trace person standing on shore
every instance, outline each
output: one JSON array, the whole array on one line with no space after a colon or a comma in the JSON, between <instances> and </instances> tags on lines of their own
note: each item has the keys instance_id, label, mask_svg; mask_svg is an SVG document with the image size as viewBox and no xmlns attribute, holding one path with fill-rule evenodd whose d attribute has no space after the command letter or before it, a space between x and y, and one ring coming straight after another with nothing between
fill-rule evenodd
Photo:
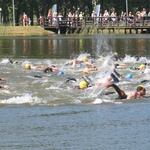
<instances>
[{"instance_id":1,"label":"person standing on shore","mask_svg":"<svg viewBox=\"0 0 150 150\"><path fill-rule=\"evenodd\" d=\"M27 16L25 12L23 14L23 26L27 26Z\"/></svg>"}]
</instances>

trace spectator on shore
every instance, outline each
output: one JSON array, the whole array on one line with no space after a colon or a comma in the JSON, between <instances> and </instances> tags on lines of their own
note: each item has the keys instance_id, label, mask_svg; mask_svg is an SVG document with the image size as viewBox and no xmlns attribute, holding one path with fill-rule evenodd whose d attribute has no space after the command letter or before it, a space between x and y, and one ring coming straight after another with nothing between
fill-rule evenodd
<instances>
[{"instance_id":1,"label":"spectator on shore","mask_svg":"<svg viewBox=\"0 0 150 150\"><path fill-rule=\"evenodd\" d=\"M120 21L125 21L126 19L126 13L122 11L120 17Z\"/></svg>"},{"instance_id":2,"label":"spectator on shore","mask_svg":"<svg viewBox=\"0 0 150 150\"><path fill-rule=\"evenodd\" d=\"M80 12L79 17L80 22L82 22L83 18L83 16L82 12Z\"/></svg>"},{"instance_id":3,"label":"spectator on shore","mask_svg":"<svg viewBox=\"0 0 150 150\"><path fill-rule=\"evenodd\" d=\"M28 18L28 25L31 26L31 20L32 19Z\"/></svg>"},{"instance_id":4,"label":"spectator on shore","mask_svg":"<svg viewBox=\"0 0 150 150\"><path fill-rule=\"evenodd\" d=\"M103 16L104 17L103 20L103 24L106 24L108 20L109 14L110 13L106 10L105 9Z\"/></svg>"},{"instance_id":5,"label":"spectator on shore","mask_svg":"<svg viewBox=\"0 0 150 150\"><path fill-rule=\"evenodd\" d=\"M62 21L63 16L62 15L60 12L58 15L58 20L61 21Z\"/></svg>"},{"instance_id":6,"label":"spectator on shore","mask_svg":"<svg viewBox=\"0 0 150 150\"><path fill-rule=\"evenodd\" d=\"M25 12L23 14L23 26L27 26L27 16Z\"/></svg>"},{"instance_id":7,"label":"spectator on shore","mask_svg":"<svg viewBox=\"0 0 150 150\"><path fill-rule=\"evenodd\" d=\"M53 14L52 21L52 25L55 26L58 24L58 17L57 12L54 12Z\"/></svg>"},{"instance_id":8,"label":"spectator on shore","mask_svg":"<svg viewBox=\"0 0 150 150\"><path fill-rule=\"evenodd\" d=\"M128 17L128 21L129 23L133 23L134 17L134 15L132 15L132 12L129 12Z\"/></svg>"},{"instance_id":9,"label":"spectator on shore","mask_svg":"<svg viewBox=\"0 0 150 150\"><path fill-rule=\"evenodd\" d=\"M50 9L49 8L47 18L50 25L52 22L52 10Z\"/></svg>"},{"instance_id":10,"label":"spectator on shore","mask_svg":"<svg viewBox=\"0 0 150 150\"><path fill-rule=\"evenodd\" d=\"M40 16L38 20L39 20L39 24L40 26L43 25L44 21L44 17L40 14Z\"/></svg>"},{"instance_id":11,"label":"spectator on shore","mask_svg":"<svg viewBox=\"0 0 150 150\"><path fill-rule=\"evenodd\" d=\"M115 25L117 18L115 11L112 11L111 15L112 25L113 27Z\"/></svg>"},{"instance_id":12,"label":"spectator on shore","mask_svg":"<svg viewBox=\"0 0 150 150\"><path fill-rule=\"evenodd\" d=\"M146 17L147 16L146 9L144 7L142 11L141 10L141 15L142 17Z\"/></svg>"}]
</instances>

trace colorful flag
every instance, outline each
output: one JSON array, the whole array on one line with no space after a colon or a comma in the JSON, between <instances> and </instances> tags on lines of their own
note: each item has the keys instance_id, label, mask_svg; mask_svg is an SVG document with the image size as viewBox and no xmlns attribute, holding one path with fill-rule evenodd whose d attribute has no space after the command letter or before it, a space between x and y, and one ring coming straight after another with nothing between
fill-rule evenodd
<instances>
[{"instance_id":1,"label":"colorful flag","mask_svg":"<svg viewBox=\"0 0 150 150\"><path fill-rule=\"evenodd\" d=\"M57 13L57 4L54 4L52 7L52 14Z\"/></svg>"},{"instance_id":2,"label":"colorful flag","mask_svg":"<svg viewBox=\"0 0 150 150\"><path fill-rule=\"evenodd\" d=\"M95 11L97 16L99 16L100 12L100 4L96 6L96 11Z\"/></svg>"}]
</instances>

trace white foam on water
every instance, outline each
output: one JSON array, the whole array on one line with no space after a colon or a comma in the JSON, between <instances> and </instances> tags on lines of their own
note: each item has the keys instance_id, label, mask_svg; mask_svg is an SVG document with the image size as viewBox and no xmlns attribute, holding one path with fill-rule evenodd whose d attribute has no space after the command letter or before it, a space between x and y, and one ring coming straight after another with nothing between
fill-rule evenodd
<instances>
[{"instance_id":1,"label":"white foam on water","mask_svg":"<svg viewBox=\"0 0 150 150\"><path fill-rule=\"evenodd\" d=\"M9 59L2 59L2 62L1 60L0 64L5 64L9 63Z\"/></svg>"},{"instance_id":2,"label":"white foam on water","mask_svg":"<svg viewBox=\"0 0 150 150\"><path fill-rule=\"evenodd\" d=\"M77 59L80 60L81 60L85 57L89 57L91 55L87 53L83 53L85 54L80 54Z\"/></svg>"},{"instance_id":3,"label":"white foam on water","mask_svg":"<svg viewBox=\"0 0 150 150\"><path fill-rule=\"evenodd\" d=\"M33 95L27 94L22 95L24 96L20 96L9 98L10 99L0 100L1 105L2 104L27 104L25 103L34 104L38 104L42 102L40 98L36 97L31 96Z\"/></svg>"}]
</instances>

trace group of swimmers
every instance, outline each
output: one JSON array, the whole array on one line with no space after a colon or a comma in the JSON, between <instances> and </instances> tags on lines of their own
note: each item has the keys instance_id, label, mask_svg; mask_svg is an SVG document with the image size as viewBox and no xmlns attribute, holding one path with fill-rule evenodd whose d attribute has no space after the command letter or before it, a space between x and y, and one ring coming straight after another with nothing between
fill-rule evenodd
<instances>
[{"instance_id":1,"label":"group of swimmers","mask_svg":"<svg viewBox=\"0 0 150 150\"><path fill-rule=\"evenodd\" d=\"M117 69L121 67L123 68L127 67L126 64L122 63L116 63L118 59L117 56L117 54L115 52L114 58L115 58L114 62L116 62L112 65L108 65L109 68L107 68L108 72L110 72L110 74L101 81L103 82L99 83L100 82L95 83L90 79L89 75L91 75L91 72L102 72L102 70L100 66L102 64L96 62L98 62L104 61L104 58L100 58L99 60L101 61L97 61L94 59L89 59L88 57L84 57L81 59L74 59L66 63L65 66L69 66L71 68L75 70L77 67L82 66L82 70L81 73L82 77L80 79L80 82L77 82L79 79L77 79L73 77L68 77L65 82L66 83L68 83L73 82L78 84L72 88L74 89L78 89L82 90L88 88L92 86L102 86L108 89L108 88L113 87L118 94L119 97L117 98L122 99L131 99L144 98L144 97L146 93L146 89L143 84L142 86L141 84L137 86L135 91L131 92L130 94L126 94L123 90L118 87L117 83L119 83L122 79L123 78L121 74L119 73L118 73ZM27 63L24 65L24 69L27 70L36 69L40 69L45 73L53 73L53 75L59 74L63 74L65 73L54 65L48 66L50 67L40 66L34 66L29 63ZM130 68L130 69L137 70L142 70L142 73L150 73L149 68L150 67L148 63L145 63L138 66ZM7 85L2 85L1 83L0 88L4 88L7 89L10 87ZM130 79L132 78L132 74L129 74L125 77ZM11 64L15 64L19 62L13 62L10 58L9 61ZM42 76L36 75L35 78L42 78L45 76ZM4 78L0 78L1 81L7 80Z\"/></svg>"},{"instance_id":2,"label":"group of swimmers","mask_svg":"<svg viewBox=\"0 0 150 150\"><path fill-rule=\"evenodd\" d=\"M122 63L118 64L114 64L113 68L112 65L110 68L112 71L109 76L104 79L102 83L97 83L93 86L99 86L101 85L106 88L110 88L110 87L114 88L117 93L118 93L118 98L116 99L131 99L144 98L144 97L146 93L146 88L141 84L136 87L136 90L131 92L132 93L127 94L121 89L118 87L117 83L121 81L119 80L122 80L122 75L117 72L117 68L120 67L126 68L126 64ZM76 68L76 65L82 63L86 64L85 65L86 70L90 71L88 72L95 71L100 71L100 70L94 63L88 62L88 58L86 58L84 57L82 61L80 61L76 59L71 61L69 64L72 64L72 68ZM79 89L84 89L92 86L92 82L90 78L89 79L88 74L84 74L83 79L76 88ZM145 74L150 74L150 65L147 63L143 63L140 65L135 67L134 66L134 71L136 67L136 70L140 70ZM125 78L127 79L131 79L132 78L132 74L130 73L128 74L127 74ZM76 81L77 80L73 78L70 78L66 81L68 82L70 80ZM118 60L116 54L115 55L115 61ZM148 80L142 80L141 83L145 81L150 81ZM131 68L129 69L133 69L133 68Z\"/></svg>"}]
</instances>

